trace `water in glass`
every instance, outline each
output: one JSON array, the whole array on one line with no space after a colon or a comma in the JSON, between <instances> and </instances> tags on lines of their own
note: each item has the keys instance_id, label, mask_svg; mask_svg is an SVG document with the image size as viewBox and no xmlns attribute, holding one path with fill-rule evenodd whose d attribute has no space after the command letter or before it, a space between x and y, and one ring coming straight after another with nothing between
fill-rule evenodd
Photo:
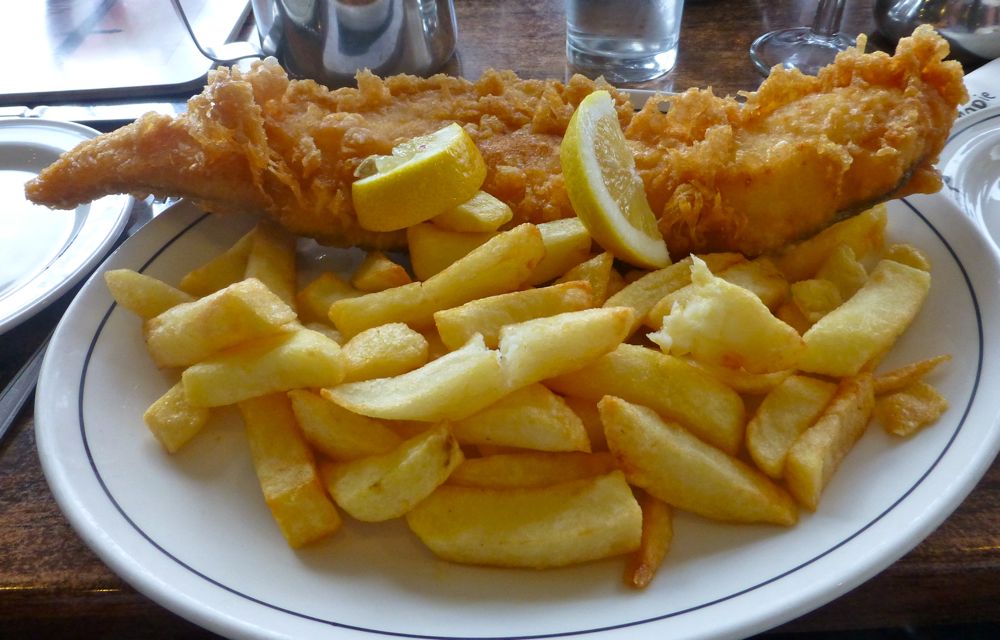
<instances>
[{"instance_id":1,"label":"water in glass","mask_svg":"<svg viewBox=\"0 0 1000 640\"><path fill-rule=\"evenodd\" d=\"M676 61L683 4L682 0L566 0L567 29L567 58L572 71L593 77L602 75L611 83L633 83L652 79L669 71Z\"/></svg>"}]
</instances>

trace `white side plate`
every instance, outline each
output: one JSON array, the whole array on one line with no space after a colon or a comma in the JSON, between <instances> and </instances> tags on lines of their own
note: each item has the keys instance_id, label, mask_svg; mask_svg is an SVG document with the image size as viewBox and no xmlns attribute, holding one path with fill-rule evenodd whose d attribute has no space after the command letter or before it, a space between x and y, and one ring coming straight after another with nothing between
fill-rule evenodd
<instances>
[{"instance_id":1,"label":"white side plate","mask_svg":"<svg viewBox=\"0 0 1000 640\"><path fill-rule=\"evenodd\" d=\"M95 130L76 124L35 119L0 119L0 334L29 318L76 284L104 258L122 231L130 213L132 198L125 196L108 196L70 211L49 209L29 202L24 195L24 184L66 151L99 134Z\"/></svg>"}]
</instances>

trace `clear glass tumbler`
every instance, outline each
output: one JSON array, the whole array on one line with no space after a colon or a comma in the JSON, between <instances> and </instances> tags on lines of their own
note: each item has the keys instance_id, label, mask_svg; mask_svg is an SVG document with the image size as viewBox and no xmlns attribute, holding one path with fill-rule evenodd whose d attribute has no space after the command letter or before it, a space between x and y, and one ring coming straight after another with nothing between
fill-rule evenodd
<instances>
[{"instance_id":1,"label":"clear glass tumbler","mask_svg":"<svg viewBox=\"0 0 1000 640\"><path fill-rule=\"evenodd\" d=\"M846 0L819 0L812 26L782 29L769 32L759 37L750 46L750 58L759 72L767 76L773 66L780 65L787 69L797 69L805 74L816 75L821 68L833 62L836 54L854 45L854 40L840 33L840 25Z\"/></svg>"},{"instance_id":2,"label":"clear glass tumbler","mask_svg":"<svg viewBox=\"0 0 1000 640\"><path fill-rule=\"evenodd\" d=\"M566 0L567 35L566 42L568 63L572 71L591 77L603 76L611 84L636 83L652 79L670 71L676 62L683 5L683 0Z\"/></svg>"}]
</instances>

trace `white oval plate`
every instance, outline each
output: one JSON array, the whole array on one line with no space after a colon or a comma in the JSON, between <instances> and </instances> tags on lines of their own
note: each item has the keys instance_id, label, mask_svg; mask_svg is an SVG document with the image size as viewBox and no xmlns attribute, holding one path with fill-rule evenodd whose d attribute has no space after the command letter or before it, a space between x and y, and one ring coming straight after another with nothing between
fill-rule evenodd
<instances>
[{"instance_id":1,"label":"white oval plate","mask_svg":"<svg viewBox=\"0 0 1000 640\"><path fill-rule=\"evenodd\" d=\"M225 413L177 455L165 454L143 425L142 412L174 382L170 374L156 370L145 353L139 320L113 303L98 273L83 288L57 330L42 369L36 403L36 437L43 468L58 503L80 535L114 571L163 606L215 632L235 638L405 637L414 638L733 638L770 628L830 601L879 572L922 540L959 504L983 474L1000 447L998 325L985 319L1000 317L1000 267L994 246L945 197L933 195L890 204L890 239L920 246L935 264L932 290L923 311L883 365L888 368L946 352L955 358L933 373L932 381L952 403L941 421L910 439L896 440L874 425L847 458L824 495L819 510L792 528L723 525L680 513L676 519L674 546L654 583L643 593L622 587L620 559L543 572L459 566L436 560L398 521L368 526L350 520L333 538L301 551L289 550L263 502L237 416ZM171 282L236 240L254 221L205 215L184 203L153 220L113 254L100 270L129 267ZM339 269L357 260L357 253L325 252L313 245L305 249Z\"/></svg>"}]
</instances>

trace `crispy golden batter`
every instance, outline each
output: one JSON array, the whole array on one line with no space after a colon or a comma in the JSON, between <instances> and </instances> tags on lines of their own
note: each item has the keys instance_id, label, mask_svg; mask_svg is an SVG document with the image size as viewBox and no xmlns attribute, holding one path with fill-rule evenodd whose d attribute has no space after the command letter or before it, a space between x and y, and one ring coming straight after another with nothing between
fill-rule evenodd
<instances>
[{"instance_id":1,"label":"crispy golden batter","mask_svg":"<svg viewBox=\"0 0 1000 640\"><path fill-rule=\"evenodd\" d=\"M672 253L733 250L754 256L818 231L842 215L894 197L937 191L942 186L934 166L957 114L957 105L967 99L959 63L942 61L948 52L947 42L928 27L921 27L909 38L900 40L895 56L879 53L864 54L865 38L814 77L776 67L757 92L744 94L745 103L713 96L710 90L693 89L672 99L666 115L650 103L626 127L650 201Z\"/></svg>"},{"instance_id":2,"label":"crispy golden batter","mask_svg":"<svg viewBox=\"0 0 1000 640\"><path fill-rule=\"evenodd\" d=\"M215 212L252 211L267 213L292 231L330 244L398 247L405 241L401 232L379 234L359 228L352 210L350 188L357 165L370 154L387 154L396 143L458 121L472 134L489 167L484 189L513 206L513 223L546 221L573 215L561 176L558 147L574 107L591 91L604 87L613 93L650 200L672 253L731 249L754 256L824 227L841 213L894 195L937 190L940 184L932 167L965 94L960 65L944 61L947 43L927 27L899 43L897 55L863 54L864 39L815 78L777 69L742 105L737 99L716 97L706 89L666 98L672 105L666 115L652 102L634 115L625 94L578 76L566 82L518 79L512 72L488 71L476 82L446 76L378 78L367 72L358 73L358 87L331 91L311 81L291 81L274 61L256 62L248 72L226 68L213 72L203 93L189 100L187 113L174 119L150 113L128 126L77 146L26 186L27 197L37 203L66 208L115 192L184 196Z\"/></svg>"},{"instance_id":3,"label":"crispy golden batter","mask_svg":"<svg viewBox=\"0 0 1000 640\"><path fill-rule=\"evenodd\" d=\"M566 85L555 81L521 80L510 72L488 71L476 82L439 74L427 79L404 75L381 79L367 72L358 73L358 87L331 91L309 80L290 80L274 59L255 63L249 71L223 68L212 72L204 92L189 100L187 113L175 118L149 113L132 124L82 144L67 153L26 186L26 194L33 201L65 209L113 192L184 196L213 212L265 212L294 232L331 244L400 247L405 240L403 232L380 234L359 228L353 212L350 190L357 165L371 154L389 154L394 144L458 121L468 128L490 167L485 189L516 207L518 220L542 221L572 215L559 170L558 145L575 106L596 87L595 82L576 76ZM625 96L621 97L623 118L632 113Z\"/></svg>"}]
</instances>

